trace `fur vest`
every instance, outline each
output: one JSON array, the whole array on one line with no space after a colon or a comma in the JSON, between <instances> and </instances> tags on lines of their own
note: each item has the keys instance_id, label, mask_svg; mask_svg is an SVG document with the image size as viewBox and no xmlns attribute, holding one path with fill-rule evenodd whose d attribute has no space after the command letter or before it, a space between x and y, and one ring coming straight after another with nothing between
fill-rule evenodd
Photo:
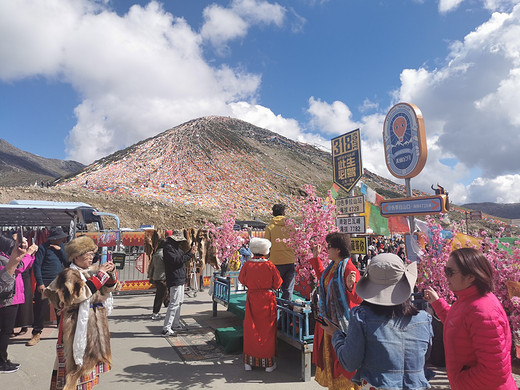
<instances>
[{"instance_id":1,"label":"fur vest","mask_svg":"<svg viewBox=\"0 0 520 390\"><path fill-rule=\"evenodd\" d=\"M104 304L109 295L117 286L117 276L113 276L103 285L98 289L94 288L92 283L87 283L81 279L80 271L67 268L63 270L45 290L44 294L61 314L61 330L63 350L66 362L66 384L63 390L75 389L79 378L94 369L98 363L107 363L111 368L112 362L110 343L110 334L108 324L107 311ZM73 355L73 345L78 315L78 308L80 303L91 297L87 333L87 342L82 365L76 365ZM95 265L82 272L87 281L98 272L98 267Z\"/></svg>"}]
</instances>

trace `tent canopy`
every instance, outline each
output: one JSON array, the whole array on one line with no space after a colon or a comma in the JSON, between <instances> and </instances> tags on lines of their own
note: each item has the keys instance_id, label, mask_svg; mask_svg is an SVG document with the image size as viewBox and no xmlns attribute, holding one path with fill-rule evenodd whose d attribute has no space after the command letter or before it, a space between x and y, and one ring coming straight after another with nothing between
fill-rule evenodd
<instances>
[{"instance_id":1,"label":"tent canopy","mask_svg":"<svg viewBox=\"0 0 520 390\"><path fill-rule=\"evenodd\" d=\"M98 223L101 230L102 224L101 218L95 208L85 203L77 202L59 202L45 201L23 200L14 200L7 204L0 204L0 226L14 227L19 226L69 226L71 221L84 224L93 223Z\"/></svg>"}]
</instances>

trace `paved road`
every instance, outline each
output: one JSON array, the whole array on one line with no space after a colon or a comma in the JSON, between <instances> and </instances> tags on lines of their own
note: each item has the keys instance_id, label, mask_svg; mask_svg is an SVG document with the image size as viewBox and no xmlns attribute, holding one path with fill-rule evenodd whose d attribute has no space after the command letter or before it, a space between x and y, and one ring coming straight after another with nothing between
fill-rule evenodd
<instances>
[{"instance_id":1,"label":"paved road","mask_svg":"<svg viewBox=\"0 0 520 390\"><path fill-rule=\"evenodd\" d=\"M240 354L230 354L219 360L208 360L197 362L183 362L174 349L160 334L162 321L154 321L150 319L153 294L115 296L115 307L110 319L114 368L110 372L102 375L100 383L96 388L100 390L167 389L255 389L260 387L264 389L324 389L313 380L302 383L299 379L300 354L295 349L281 342L279 346L278 369L271 373L258 370L244 372ZM45 329L41 343L31 347L24 346L29 336L20 336L12 340L13 344L8 347L10 359L21 364L20 370L15 373L2 375L0 379L1 390L47 390L54 361L57 331L55 327ZM182 309L182 317L186 324L198 324L202 326L222 327L236 323L236 318L219 306L218 318L212 317L210 296L205 292L200 292L196 298L187 298ZM444 371L435 369L437 376L431 383L434 389L449 389Z\"/></svg>"}]
</instances>

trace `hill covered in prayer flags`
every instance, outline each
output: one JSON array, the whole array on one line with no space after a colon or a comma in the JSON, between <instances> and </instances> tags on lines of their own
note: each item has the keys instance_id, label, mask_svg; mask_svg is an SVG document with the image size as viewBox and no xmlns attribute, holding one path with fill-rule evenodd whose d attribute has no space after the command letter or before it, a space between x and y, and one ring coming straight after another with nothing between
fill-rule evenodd
<instances>
[{"instance_id":1,"label":"hill covered in prayer flags","mask_svg":"<svg viewBox=\"0 0 520 390\"><path fill-rule=\"evenodd\" d=\"M123 227L137 228L144 223L162 228L202 226L205 220L218 222L224 209L234 208L239 219L259 218L265 221L270 220L272 203L282 202L289 205L287 214L297 217L296 198L305 193L300 189L304 183L317 187L317 194L324 197L329 189L336 198L349 196L332 183L331 155L310 145L293 141L273 132L233 118L212 116L189 121L103 158L84 168L75 175L61 178L57 185L47 188L14 186L27 184L23 182L2 182L6 175L0 175L0 203L7 203L14 199L77 201L88 203L101 210L119 215ZM407 232L407 221L401 217L384 218L379 214L380 199L405 197L404 180L399 184L365 169L356 194L365 193L367 226L382 234ZM499 228L509 229L513 235L518 235L518 229L507 225L508 221L484 214L482 221L469 221L469 231L484 229L490 234L495 234ZM446 228L465 219L467 210L452 204L448 216L439 221ZM20 162L28 169L34 165L23 152L11 147L15 154L11 160ZM414 196L433 195L433 191L428 194L413 189Z\"/></svg>"},{"instance_id":2,"label":"hill covered in prayer flags","mask_svg":"<svg viewBox=\"0 0 520 390\"><path fill-rule=\"evenodd\" d=\"M99 160L88 166L75 176L63 180L59 185L70 187L83 187L90 191L131 195L137 197L204 207L221 210L230 207L246 210L251 216L269 213L273 203L282 202L290 206L294 204L293 195L298 195L301 184L311 183L319 187L329 188L332 178L330 154L309 145L293 141L270 131L233 118L212 116L192 120Z\"/></svg>"}]
</instances>

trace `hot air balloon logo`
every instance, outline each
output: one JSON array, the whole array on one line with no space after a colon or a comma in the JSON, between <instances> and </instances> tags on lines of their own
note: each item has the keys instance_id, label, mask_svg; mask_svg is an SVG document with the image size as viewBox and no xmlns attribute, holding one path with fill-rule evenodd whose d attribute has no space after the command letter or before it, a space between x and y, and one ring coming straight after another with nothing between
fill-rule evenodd
<instances>
[{"instance_id":1,"label":"hot air balloon logo","mask_svg":"<svg viewBox=\"0 0 520 390\"><path fill-rule=\"evenodd\" d=\"M410 178L416 176L422 169L426 161L427 153L425 132L422 114L418 107L410 103L398 103L391 108L386 117L383 126L383 140L385 148L385 159L389 170L395 177L402 178Z\"/></svg>"},{"instance_id":2,"label":"hot air balloon logo","mask_svg":"<svg viewBox=\"0 0 520 390\"><path fill-rule=\"evenodd\" d=\"M404 117L400 116L398 116L394 121L392 127L392 129L394 133L398 138L401 143L403 142L403 138L407 128L407 123Z\"/></svg>"}]
</instances>

